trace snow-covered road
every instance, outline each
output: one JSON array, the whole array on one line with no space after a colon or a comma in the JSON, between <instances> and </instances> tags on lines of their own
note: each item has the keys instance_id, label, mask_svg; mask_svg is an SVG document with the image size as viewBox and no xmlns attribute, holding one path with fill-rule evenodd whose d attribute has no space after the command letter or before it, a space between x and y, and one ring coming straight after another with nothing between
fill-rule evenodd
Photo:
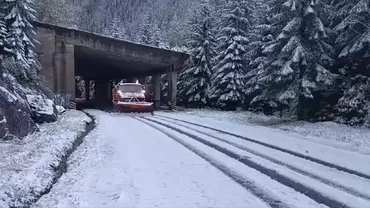
<instances>
[{"instance_id":1,"label":"snow-covered road","mask_svg":"<svg viewBox=\"0 0 370 208\"><path fill-rule=\"evenodd\" d=\"M245 126L241 128L235 124L218 122L199 117L165 113L159 113L159 116L130 116L90 110L97 120L97 128L85 138L85 142L75 152L69 162L68 171L54 186L50 193L41 198L33 207L37 208L56 207L135 207L139 208L154 207L215 207L220 208L259 207L356 207L361 208L370 207L370 157L322 145L288 137L281 132L252 126ZM202 127L198 124L214 128L214 129ZM232 131L235 135L227 134Z\"/></svg>"}]
</instances>

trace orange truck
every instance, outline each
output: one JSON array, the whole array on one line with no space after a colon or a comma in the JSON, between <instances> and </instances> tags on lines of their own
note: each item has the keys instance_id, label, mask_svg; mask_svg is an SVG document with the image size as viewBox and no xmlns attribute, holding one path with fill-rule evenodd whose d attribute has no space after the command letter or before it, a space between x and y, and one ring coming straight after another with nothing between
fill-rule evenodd
<instances>
[{"instance_id":1,"label":"orange truck","mask_svg":"<svg viewBox=\"0 0 370 208\"><path fill-rule=\"evenodd\" d=\"M114 107L114 111L117 112L137 112L141 113L150 112L153 116L154 112L154 107L152 102L147 102L146 100L145 91L142 85L137 82L135 83L121 83L115 86L112 91L112 96L113 100L112 100Z\"/></svg>"}]
</instances>

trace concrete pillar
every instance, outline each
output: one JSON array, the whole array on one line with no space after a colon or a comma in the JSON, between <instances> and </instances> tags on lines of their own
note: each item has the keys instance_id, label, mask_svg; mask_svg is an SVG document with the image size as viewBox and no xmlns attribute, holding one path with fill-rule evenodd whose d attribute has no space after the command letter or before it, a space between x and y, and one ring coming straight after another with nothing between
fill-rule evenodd
<instances>
[{"instance_id":1,"label":"concrete pillar","mask_svg":"<svg viewBox=\"0 0 370 208\"><path fill-rule=\"evenodd\" d=\"M54 87L55 85L54 92L70 95L70 100L75 101L75 92L76 88L75 77L75 66L74 47L73 45L60 42L56 44L56 50L54 56Z\"/></svg>"},{"instance_id":2,"label":"concrete pillar","mask_svg":"<svg viewBox=\"0 0 370 208\"><path fill-rule=\"evenodd\" d=\"M85 85L85 100L88 101L90 100L90 80L85 79L84 81Z\"/></svg>"},{"instance_id":3,"label":"concrete pillar","mask_svg":"<svg viewBox=\"0 0 370 208\"><path fill-rule=\"evenodd\" d=\"M178 73L175 67L173 65L168 72L167 76L168 82L168 97L170 110L174 110L176 106L177 94L177 83Z\"/></svg>"},{"instance_id":4,"label":"concrete pillar","mask_svg":"<svg viewBox=\"0 0 370 208\"><path fill-rule=\"evenodd\" d=\"M65 44L65 88L67 93L71 95L71 100L75 100L76 96L75 94L76 90L75 68L75 60L74 49L74 45L69 44Z\"/></svg>"},{"instance_id":5,"label":"concrete pillar","mask_svg":"<svg viewBox=\"0 0 370 208\"><path fill-rule=\"evenodd\" d=\"M161 81L161 76L160 74L158 75L154 75L153 78L153 95L154 105L155 109L158 109L160 104L161 93L161 89L160 85Z\"/></svg>"},{"instance_id":6,"label":"concrete pillar","mask_svg":"<svg viewBox=\"0 0 370 208\"><path fill-rule=\"evenodd\" d=\"M42 28L36 28L37 32L36 35L36 39L40 42L42 42L42 44L35 44L35 51L37 54L42 68L40 72L40 75L44 77L47 85L53 92L56 92L55 74L54 65L54 55L56 51L55 42L55 33L54 31Z\"/></svg>"}]
</instances>

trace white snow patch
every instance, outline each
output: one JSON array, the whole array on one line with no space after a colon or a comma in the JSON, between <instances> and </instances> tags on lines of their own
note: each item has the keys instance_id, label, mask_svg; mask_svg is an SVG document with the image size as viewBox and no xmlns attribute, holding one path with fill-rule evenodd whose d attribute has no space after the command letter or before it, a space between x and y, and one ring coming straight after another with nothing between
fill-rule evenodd
<instances>
[{"instance_id":1,"label":"white snow patch","mask_svg":"<svg viewBox=\"0 0 370 208\"><path fill-rule=\"evenodd\" d=\"M56 108L58 112L58 114L63 114L66 110L63 106L57 105L56 104Z\"/></svg>"},{"instance_id":2,"label":"white snow patch","mask_svg":"<svg viewBox=\"0 0 370 208\"><path fill-rule=\"evenodd\" d=\"M15 207L21 207L35 199L35 194L39 194L51 185L54 173L53 167L56 167L59 163L61 158L72 145L73 142L80 133L84 131L85 123L90 121L91 119L81 112L72 110L66 112L56 123L47 123L39 126L40 131L26 137L22 140L16 140L0 143L0 168L1 172L0 177L0 207L5 208L10 206Z\"/></svg>"},{"instance_id":3,"label":"white snow patch","mask_svg":"<svg viewBox=\"0 0 370 208\"><path fill-rule=\"evenodd\" d=\"M0 86L0 90L4 92L6 94L8 102L12 103L13 102L17 101L18 99L16 96L4 87Z\"/></svg>"},{"instance_id":4,"label":"white snow patch","mask_svg":"<svg viewBox=\"0 0 370 208\"><path fill-rule=\"evenodd\" d=\"M363 127L352 127L332 122L321 122L313 123L301 121L300 122L296 122L281 124L274 126L275 127L283 130L297 133L301 135L300 137L309 140L315 141L315 142L343 149L370 155L370 129Z\"/></svg>"},{"instance_id":5,"label":"white snow patch","mask_svg":"<svg viewBox=\"0 0 370 208\"><path fill-rule=\"evenodd\" d=\"M290 136L296 137L300 139L303 139L349 151L357 152L363 154L370 154L370 129L363 127L352 127L332 122L319 122L313 123L302 121L295 122L291 121L287 118L286 119L272 116L268 116L247 111L235 112L229 112L210 110L191 109L185 114L206 118L212 118L221 121L230 122L239 124L256 125L266 126L283 130Z\"/></svg>"}]
</instances>

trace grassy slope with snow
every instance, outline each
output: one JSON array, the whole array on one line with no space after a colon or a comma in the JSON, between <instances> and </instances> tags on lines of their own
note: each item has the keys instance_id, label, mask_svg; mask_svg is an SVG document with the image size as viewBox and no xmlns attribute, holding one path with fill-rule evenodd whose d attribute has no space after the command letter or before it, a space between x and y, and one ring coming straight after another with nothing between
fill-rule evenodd
<instances>
[{"instance_id":1,"label":"grassy slope with snow","mask_svg":"<svg viewBox=\"0 0 370 208\"><path fill-rule=\"evenodd\" d=\"M71 110L62 115L57 122L40 125L40 131L26 137L22 140L4 141L0 143L0 174L0 207L5 208L9 206L21 206L35 200L35 196L43 192L51 185L55 171L53 167L57 167L60 162L62 157L66 154L67 150L71 148L74 141L85 129L86 123L92 120L82 112Z\"/></svg>"},{"instance_id":2,"label":"grassy slope with snow","mask_svg":"<svg viewBox=\"0 0 370 208\"><path fill-rule=\"evenodd\" d=\"M331 122L318 122L314 123L297 121L290 121L275 117L249 112L226 112L210 110L189 110L187 114L216 119L220 121L225 121L234 122L240 124L245 124L267 126L279 129L286 131L293 136L296 135L300 138L306 139L315 142L338 148L361 153L364 154L370 154L370 129L363 127L351 127Z\"/></svg>"}]
</instances>

